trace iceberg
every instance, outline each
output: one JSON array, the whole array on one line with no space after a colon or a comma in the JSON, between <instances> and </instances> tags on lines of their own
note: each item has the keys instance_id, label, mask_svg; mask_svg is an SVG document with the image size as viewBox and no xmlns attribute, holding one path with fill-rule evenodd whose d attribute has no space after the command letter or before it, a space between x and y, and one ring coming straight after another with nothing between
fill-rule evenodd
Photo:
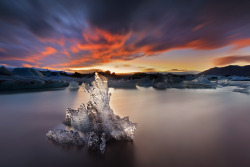
<instances>
[{"instance_id":1,"label":"iceberg","mask_svg":"<svg viewBox=\"0 0 250 167\"><path fill-rule=\"evenodd\" d=\"M44 77L44 75L39 71L33 68L16 68L11 71L15 74L13 75L28 76L33 76L40 77Z\"/></svg>"},{"instance_id":2,"label":"iceberg","mask_svg":"<svg viewBox=\"0 0 250 167\"><path fill-rule=\"evenodd\" d=\"M191 81L184 81L184 84L186 88L215 88L217 83L214 83L208 80L206 77L202 76L200 77L199 77Z\"/></svg>"},{"instance_id":3,"label":"iceberg","mask_svg":"<svg viewBox=\"0 0 250 167\"><path fill-rule=\"evenodd\" d=\"M108 82L108 86L113 88L117 88L132 89L136 89L136 84L137 80L122 79L118 80L114 79L110 79Z\"/></svg>"},{"instance_id":4,"label":"iceberg","mask_svg":"<svg viewBox=\"0 0 250 167\"><path fill-rule=\"evenodd\" d=\"M233 92L237 92L241 93L250 94L250 87L246 87L248 88L238 89L234 89Z\"/></svg>"},{"instance_id":5,"label":"iceberg","mask_svg":"<svg viewBox=\"0 0 250 167\"><path fill-rule=\"evenodd\" d=\"M228 78L232 81L250 81L250 78L248 77L234 76Z\"/></svg>"},{"instance_id":6,"label":"iceberg","mask_svg":"<svg viewBox=\"0 0 250 167\"><path fill-rule=\"evenodd\" d=\"M90 127L90 123L86 108L85 107L83 103L77 110L76 110L69 108L66 110L66 114L64 122L65 125L70 126L77 130L84 132L89 131Z\"/></svg>"},{"instance_id":7,"label":"iceberg","mask_svg":"<svg viewBox=\"0 0 250 167\"><path fill-rule=\"evenodd\" d=\"M220 87L224 87L229 85L228 79L222 79L215 81L217 82L217 86Z\"/></svg>"},{"instance_id":8,"label":"iceberg","mask_svg":"<svg viewBox=\"0 0 250 167\"><path fill-rule=\"evenodd\" d=\"M112 140L122 140L133 141L136 128L137 124L130 121L128 117L121 118L117 115L115 115L109 104L111 95L109 91L108 85L107 78L95 72L95 80L90 84L86 84L82 86L90 96L89 101L86 106L83 104L76 110L69 108L66 110L66 114L64 122L67 126L70 126L77 130L86 134L88 139L87 144L89 149L96 150L103 152L105 151L106 142Z\"/></svg>"},{"instance_id":9,"label":"iceberg","mask_svg":"<svg viewBox=\"0 0 250 167\"><path fill-rule=\"evenodd\" d=\"M11 71L2 66L1 68L0 66L0 91L13 90L19 90L36 89L55 88L59 88L68 86L68 83L64 80L59 79L55 79L44 76L41 72L36 69L32 68L15 68Z\"/></svg>"},{"instance_id":10,"label":"iceberg","mask_svg":"<svg viewBox=\"0 0 250 167\"><path fill-rule=\"evenodd\" d=\"M62 80L52 79L48 78L32 77L25 77L16 75L12 76L6 76L0 75L0 90L21 90L32 89L36 89L55 88L59 88L68 86L68 84L66 81Z\"/></svg>"},{"instance_id":11,"label":"iceberg","mask_svg":"<svg viewBox=\"0 0 250 167\"><path fill-rule=\"evenodd\" d=\"M155 80L151 79L150 78L149 76L146 77L139 80L136 86L143 87L147 87L145 88L153 86L153 81Z\"/></svg>"},{"instance_id":12,"label":"iceberg","mask_svg":"<svg viewBox=\"0 0 250 167\"><path fill-rule=\"evenodd\" d=\"M0 69L0 75L9 75L7 76L12 75L12 72L11 72L3 66L1 66Z\"/></svg>"},{"instance_id":13,"label":"iceberg","mask_svg":"<svg viewBox=\"0 0 250 167\"><path fill-rule=\"evenodd\" d=\"M168 88L168 83L166 82L158 82L154 84L153 87L154 88L160 90L164 90Z\"/></svg>"},{"instance_id":14,"label":"iceberg","mask_svg":"<svg viewBox=\"0 0 250 167\"><path fill-rule=\"evenodd\" d=\"M69 86L68 85L69 89L74 90L78 90L79 88L79 83L75 81L70 81Z\"/></svg>"}]
</instances>

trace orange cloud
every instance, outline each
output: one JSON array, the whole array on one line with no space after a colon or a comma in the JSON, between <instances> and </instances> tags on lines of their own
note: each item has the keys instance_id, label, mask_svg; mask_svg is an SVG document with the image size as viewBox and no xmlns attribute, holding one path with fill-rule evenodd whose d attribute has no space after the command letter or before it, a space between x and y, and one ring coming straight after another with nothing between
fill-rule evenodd
<instances>
[{"instance_id":1,"label":"orange cloud","mask_svg":"<svg viewBox=\"0 0 250 167\"><path fill-rule=\"evenodd\" d=\"M72 46L70 50L72 51L70 52L76 53L80 52L79 51L78 47L76 46Z\"/></svg>"},{"instance_id":2,"label":"orange cloud","mask_svg":"<svg viewBox=\"0 0 250 167\"><path fill-rule=\"evenodd\" d=\"M183 69L172 69L167 71L172 72L184 72L188 70Z\"/></svg>"},{"instance_id":3,"label":"orange cloud","mask_svg":"<svg viewBox=\"0 0 250 167\"><path fill-rule=\"evenodd\" d=\"M93 60L91 58L87 56L88 57L83 57L79 59L72 60L66 63L54 64L51 66L55 68L60 67L77 67L80 65L78 64L83 64L87 62Z\"/></svg>"},{"instance_id":4,"label":"orange cloud","mask_svg":"<svg viewBox=\"0 0 250 167\"><path fill-rule=\"evenodd\" d=\"M25 64L25 63L21 65L24 67L29 67L27 68L36 67L34 66L29 64Z\"/></svg>"},{"instance_id":5,"label":"orange cloud","mask_svg":"<svg viewBox=\"0 0 250 167\"><path fill-rule=\"evenodd\" d=\"M78 48L82 50L92 50L106 48L109 46L107 45L103 44L105 45L99 44L77 44Z\"/></svg>"},{"instance_id":6,"label":"orange cloud","mask_svg":"<svg viewBox=\"0 0 250 167\"><path fill-rule=\"evenodd\" d=\"M71 56L67 50L65 48L65 50L61 52L69 58L71 58Z\"/></svg>"},{"instance_id":7,"label":"orange cloud","mask_svg":"<svg viewBox=\"0 0 250 167\"><path fill-rule=\"evenodd\" d=\"M125 34L113 34L107 31L95 28L93 28L87 31L85 30L81 37L85 40L63 38L62 42L59 44L60 40L53 40L51 39L43 42L54 43L67 46L68 47L62 47L59 51L60 46L56 46L57 50L53 47L49 46L45 47L42 52L30 55L21 58L15 57L10 57L0 59L26 61L28 64L22 64L26 66L30 64L38 66L43 63L42 59L50 55L58 54L56 55L58 56L62 55L62 60L57 64L52 64L51 67L56 68L63 68L84 67L98 64L99 63L108 63L113 61L122 60L129 60L144 56L149 56L168 51L172 50L185 49L192 49L207 50L216 49L220 47L230 45L234 45L236 49L242 48L250 45L250 38L244 39L233 40L229 40L227 44L213 43L205 38L195 39L191 41L184 41L178 44L164 43L164 44L145 40L146 41L142 41L147 37L147 32L141 32L138 34L133 34L136 32L129 32ZM221 64L228 62L243 61L249 61L245 58L236 58L232 59L226 58L228 59L219 59L214 61L216 65ZM194 28L196 32L196 30L203 28L206 24L201 24ZM1 53L6 50L0 48ZM138 41L143 43L138 45ZM83 56L79 57L80 53ZM136 39L133 37L137 37ZM68 58L64 57L67 56Z\"/></svg>"},{"instance_id":8,"label":"orange cloud","mask_svg":"<svg viewBox=\"0 0 250 167\"><path fill-rule=\"evenodd\" d=\"M96 28L93 28L87 31L85 29L82 35L85 41L86 42L80 42L76 39L67 39L63 38L63 44L67 41L71 45L69 49L65 48L61 52L69 58L73 58L74 59L69 61L64 63L60 63L59 66L71 67L74 66L82 66L86 65L86 62L92 62L93 64L100 63L107 63L116 60L128 60L147 55L155 55L158 53L174 50L181 49L186 49L209 50L216 49L228 45L235 45L236 49L242 48L250 45L250 39L229 40L229 44L219 44L211 43L208 39L204 38L196 39L192 41L188 41L184 43L174 46L168 46L168 43L164 46L157 46L157 44L146 43L140 46L135 46L138 39L143 39L148 34L142 32L136 36L139 38L136 40L127 42L130 38L133 32L129 32L126 34L113 34L110 32ZM48 47L41 53L44 55L49 55L57 53L58 51L52 47ZM71 55L69 52L74 53L79 53L82 51L89 51L89 55L84 55L80 58L75 59ZM201 29L207 25L206 23L195 26L193 30L194 31ZM49 40L50 42L54 42L58 43L58 40ZM40 60L43 56L40 55L39 58L32 57Z\"/></svg>"},{"instance_id":9,"label":"orange cloud","mask_svg":"<svg viewBox=\"0 0 250 167\"><path fill-rule=\"evenodd\" d=\"M4 52L5 54L6 50L2 48L1 48L0 47L0 52Z\"/></svg>"},{"instance_id":10,"label":"orange cloud","mask_svg":"<svg viewBox=\"0 0 250 167\"><path fill-rule=\"evenodd\" d=\"M236 62L245 62L250 63L250 56L227 56L225 57L217 58L214 60L214 64L217 66L232 64Z\"/></svg>"},{"instance_id":11,"label":"orange cloud","mask_svg":"<svg viewBox=\"0 0 250 167\"><path fill-rule=\"evenodd\" d=\"M98 34L91 32L87 33L84 33L82 34L84 38L87 42L96 41L100 40L100 38Z\"/></svg>"},{"instance_id":12,"label":"orange cloud","mask_svg":"<svg viewBox=\"0 0 250 167\"><path fill-rule=\"evenodd\" d=\"M198 40L191 41L181 47L186 48L201 49L207 50L216 48L216 46L212 46L208 43L209 42L203 39L196 39Z\"/></svg>"},{"instance_id":13,"label":"orange cloud","mask_svg":"<svg viewBox=\"0 0 250 167\"><path fill-rule=\"evenodd\" d=\"M92 61L94 63L106 63L112 61L112 59L125 59L125 57L130 55L133 52L124 50L124 45L127 39L130 37L131 33L129 33L122 35L115 35L109 32L103 30L97 29L91 29L91 30L82 34L84 39L85 39L86 43L77 43L70 47L70 51L73 53L78 53L82 50L85 51L85 50L90 52L89 56L83 55L84 56L80 59L72 60L66 63L62 63L58 65L60 66L78 66L88 61Z\"/></svg>"},{"instance_id":14,"label":"orange cloud","mask_svg":"<svg viewBox=\"0 0 250 167\"><path fill-rule=\"evenodd\" d=\"M24 61L31 63L32 63L36 60L30 59L19 57L3 57L5 58L1 58L1 60L11 60Z\"/></svg>"},{"instance_id":15,"label":"orange cloud","mask_svg":"<svg viewBox=\"0 0 250 167\"><path fill-rule=\"evenodd\" d=\"M154 68L147 68L143 69L143 72L154 72L158 71Z\"/></svg>"},{"instance_id":16,"label":"orange cloud","mask_svg":"<svg viewBox=\"0 0 250 167\"><path fill-rule=\"evenodd\" d=\"M41 60L46 57L53 54L57 53L57 50L52 47L47 47L46 46L45 51L44 51L39 54L32 54L25 57L8 57L0 59L2 60L16 60L23 61L27 62L27 63L23 63L22 66L27 67L37 67L37 68L41 66L42 63ZM62 52L66 55L67 55L67 52ZM32 63L30 64L26 64L28 63Z\"/></svg>"},{"instance_id":17,"label":"orange cloud","mask_svg":"<svg viewBox=\"0 0 250 167\"><path fill-rule=\"evenodd\" d=\"M45 55L49 55L57 53L57 50L52 47L48 47L44 49L46 50L44 52L40 52Z\"/></svg>"},{"instance_id":18,"label":"orange cloud","mask_svg":"<svg viewBox=\"0 0 250 167\"><path fill-rule=\"evenodd\" d=\"M246 39L241 39L233 41L233 45L235 45L235 49L238 49L250 46L250 38L244 38Z\"/></svg>"}]
</instances>

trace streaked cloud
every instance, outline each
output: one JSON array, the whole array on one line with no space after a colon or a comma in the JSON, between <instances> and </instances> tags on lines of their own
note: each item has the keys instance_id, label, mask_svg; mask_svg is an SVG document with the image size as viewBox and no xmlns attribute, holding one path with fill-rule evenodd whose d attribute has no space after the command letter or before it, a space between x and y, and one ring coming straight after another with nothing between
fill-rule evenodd
<instances>
[{"instance_id":1,"label":"streaked cloud","mask_svg":"<svg viewBox=\"0 0 250 167\"><path fill-rule=\"evenodd\" d=\"M172 69L168 71L171 72L184 72L188 70L183 69Z\"/></svg>"},{"instance_id":2,"label":"streaked cloud","mask_svg":"<svg viewBox=\"0 0 250 167\"><path fill-rule=\"evenodd\" d=\"M249 29L250 11L249 9L250 1L244 1L240 2L235 0L229 1L224 0L220 1L210 0L179 0L175 1L165 0L119 0L105 0L101 1L95 0L76 0L72 1L64 0L57 1L53 0L38 0L34 1L24 0L20 1L12 0L0 0L0 63L15 66L26 66L47 67L57 69L64 69L97 66L98 65L113 62L131 60L148 56L154 56L157 60L157 55L166 52L173 50L185 49L200 50L212 50L228 46L232 46L235 50L250 46L250 36ZM249 62L246 56L241 58L238 55L237 58L223 58L214 61L219 64L241 61Z\"/></svg>"},{"instance_id":3,"label":"streaked cloud","mask_svg":"<svg viewBox=\"0 0 250 167\"><path fill-rule=\"evenodd\" d=\"M221 57L214 60L214 64L217 66L220 66L227 65L239 62L243 62L250 63L250 56L248 55L243 56L239 55L234 55L236 56L231 56Z\"/></svg>"},{"instance_id":4,"label":"streaked cloud","mask_svg":"<svg viewBox=\"0 0 250 167\"><path fill-rule=\"evenodd\" d=\"M47 47L46 46L45 51L42 52L42 54L47 55L49 55L57 53L57 50L52 47Z\"/></svg>"}]
</instances>

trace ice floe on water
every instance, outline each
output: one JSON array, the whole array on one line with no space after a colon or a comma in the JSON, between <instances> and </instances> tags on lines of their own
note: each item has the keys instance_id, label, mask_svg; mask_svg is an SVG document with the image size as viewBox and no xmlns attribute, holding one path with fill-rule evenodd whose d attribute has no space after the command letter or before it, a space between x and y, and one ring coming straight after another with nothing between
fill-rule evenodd
<instances>
[{"instance_id":1,"label":"ice floe on water","mask_svg":"<svg viewBox=\"0 0 250 167\"><path fill-rule=\"evenodd\" d=\"M185 75L181 75L158 73L139 73L123 75L119 75L111 74L107 72L99 72L108 78L108 87L114 88L125 89L136 89L142 87L148 88L151 87L158 90L163 90L171 88L184 89L182 88L199 89L210 89L221 88L227 86L236 86L244 89L248 87L250 82L250 77L244 76L231 76L223 75L225 76L215 75L193 75L189 74ZM89 84L96 79L94 73L86 74L82 74L75 72L74 74L70 74L62 71L52 71L44 69L28 68L18 68L8 69L3 66L0 69L0 91L19 90L37 89L58 88L68 87L71 90L78 90L80 85L83 83Z\"/></svg>"},{"instance_id":2,"label":"ice floe on water","mask_svg":"<svg viewBox=\"0 0 250 167\"><path fill-rule=\"evenodd\" d=\"M79 83L75 81L70 81L69 86L68 85L69 89L74 90L78 90L79 88Z\"/></svg>"},{"instance_id":3,"label":"ice floe on water","mask_svg":"<svg viewBox=\"0 0 250 167\"><path fill-rule=\"evenodd\" d=\"M238 88L233 90L233 92L237 92L241 93L250 94L250 87L246 87L248 88Z\"/></svg>"},{"instance_id":4,"label":"ice floe on water","mask_svg":"<svg viewBox=\"0 0 250 167\"><path fill-rule=\"evenodd\" d=\"M230 80L235 81L250 81L250 78L248 77L234 76L229 77Z\"/></svg>"},{"instance_id":5,"label":"ice floe on water","mask_svg":"<svg viewBox=\"0 0 250 167\"><path fill-rule=\"evenodd\" d=\"M131 89L135 89L136 87L137 80L126 80L122 79L118 80L114 79L113 80L109 80L108 85L109 87L116 88Z\"/></svg>"},{"instance_id":6,"label":"ice floe on water","mask_svg":"<svg viewBox=\"0 0 250 167\"><path fill-rule=\"evenodd\" d=\"M216 88L217 84L214 82L212 82L205 77L204 76L200 76L202 77L199 77L193 80L189 81L184 81L184 84L186 88Z\"/></svg>"},{"instance_id":7,"label":"ice floe on water","mask_svg":"<svg viewBox=\"0 0 250 167\"><path fill-rule=\"evenodd\" d=\"M7 70L5 67L1 67L0 70L0 90L14 90L33 89L56 88L65 87L69 84L64 80L60 79L55 79L44 76L41 72L35 69L31 68L16 68L11 71Z\"/></svg>"},{"instance_id":8,"label":"ice floe on water","mask_svg":"<svg viewBox=\"0 0 250 167\"><path fill-rule=\"evenodd\" d=\"M95 80L90 84L85 84L84 87L85 91L90 95L89 101L86 107L83 103L77 110L71 109L67 109L64 123L67 125L72 127L77 130L86 134L88 139L87 144L90 149L97 150L104 152L105 150L106 142L112 140L122 140L133 141L135 133L136 128L136 124L131 122L128 117L121 118L117 115L115 115L109 104L111 95L108 87L107 78L96 73L95 74ZM55 141L61 144L61 140L57 140ZM53 133L56 135L60 135L62 133Z\"/></svg>"}]
</instances>

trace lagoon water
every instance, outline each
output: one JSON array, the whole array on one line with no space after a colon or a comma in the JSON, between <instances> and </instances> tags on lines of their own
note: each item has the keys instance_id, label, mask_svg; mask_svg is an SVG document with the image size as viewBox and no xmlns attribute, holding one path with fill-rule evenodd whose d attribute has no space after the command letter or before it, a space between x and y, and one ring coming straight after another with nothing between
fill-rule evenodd
<instances>
[{"instance_id":1,"label":"lagoon water","mask_svg":"<svg viewBox=\"0 0 250 167\"><path fill-rule=\"evenodd\" d=\"M54 144L47 139L45 135L47 131L60 125L64 119L66 107L77 108L80 104L88 102L88 96L81 88L77 91L71 91L67 89L51 90L35 92L24 92L4 93L0 94L0 167L37 167L41 166L52 167L85 167L97 166L158 167L165 166L176 167L240 167L250 166L250 95L232 92L235 87L227 87L216 89L169 89L162 91L155 90L152 88L126 89L112 89L111 106L116 114L122 117L129 116L132 121L138 123L135 139L133 143L129 142L117 142L108 144L104 155L95 153L89 151L86 146L82 149L62 147Z\"/></svg>"}]
</instances>

